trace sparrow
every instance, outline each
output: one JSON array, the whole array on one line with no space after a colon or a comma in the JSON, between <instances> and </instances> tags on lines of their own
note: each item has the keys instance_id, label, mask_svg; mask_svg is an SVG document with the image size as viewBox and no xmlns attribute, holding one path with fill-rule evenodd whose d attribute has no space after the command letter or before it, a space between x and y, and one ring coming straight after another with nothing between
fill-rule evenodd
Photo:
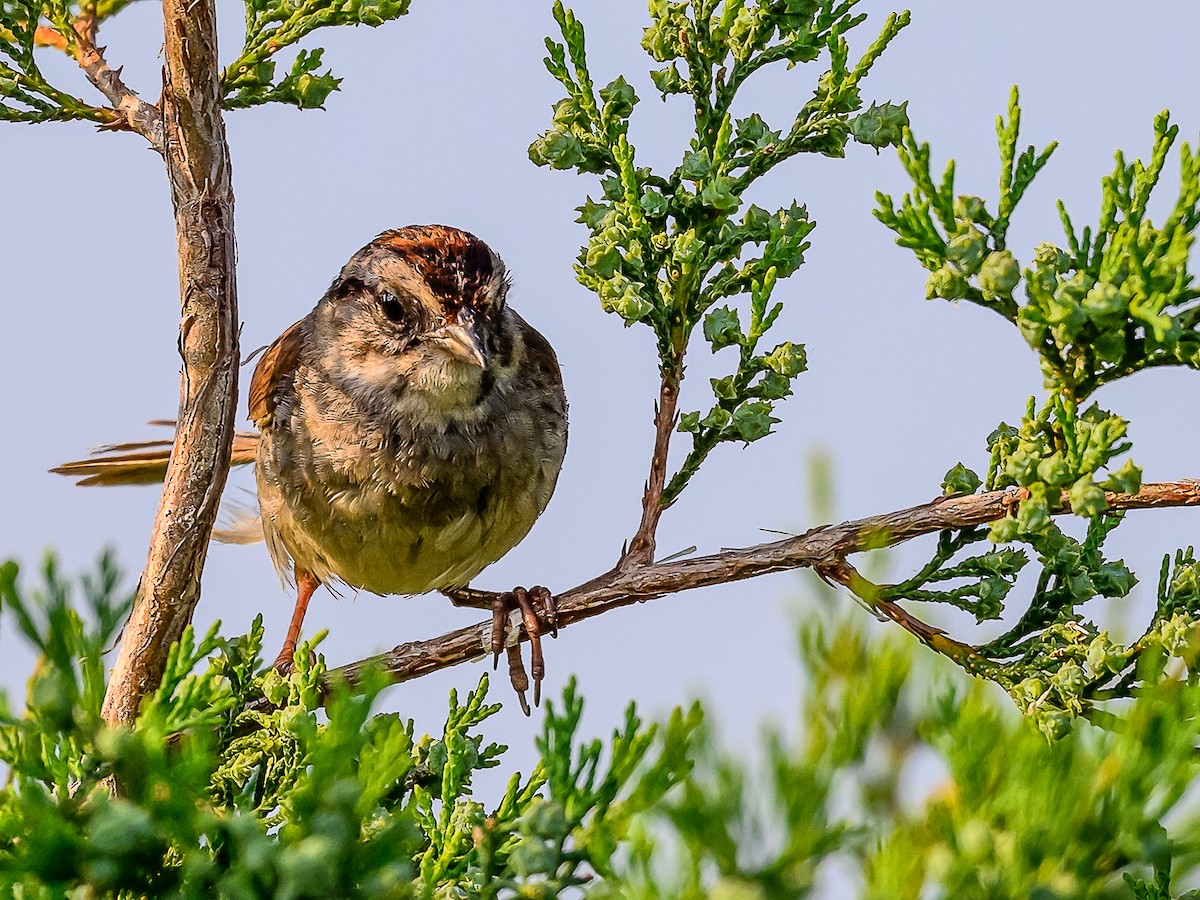
<instances>
[{"instance_id":1,"label":"sparrow","mask_svg":"<svg viewBox=\"0 0 1200 900\"><path fill-rule=\"evenodd\" d=\"M258 430L236 432L232 463L255 465L258 509L214 535L231 543L264 540L280 577L296 588L296 603L277 668L291 666L308 603L318 586L346 586L383 595L416 595L440 590L460 605L475 605L465 588L475 576L521 541L548 504L559 476L567 444L567 404L558 361L548 341L506 304L511 279L500 257L478 237L450 226L428 225L386 231L355 253L311 312L289 328L262 353L249 384L249 415ZM153 441L102 447L92 457L50 470L81 478L82 485L146 483L163 479L171 442ZM512 612L519 613L530 637L535 705L545 672L540 636L557 628L553 596L545 587L505 591L492 605L491 649L497 665ZM528 681L517 645L507 646L510 676L526 714Z\"/></svg>"}]
</instances>

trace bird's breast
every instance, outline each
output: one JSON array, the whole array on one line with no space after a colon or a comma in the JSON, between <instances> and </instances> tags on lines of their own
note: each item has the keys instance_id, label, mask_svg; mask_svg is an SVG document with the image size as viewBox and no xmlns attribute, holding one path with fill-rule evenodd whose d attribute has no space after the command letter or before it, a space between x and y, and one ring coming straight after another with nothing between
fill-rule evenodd
<instances>
[{"instance_id":1,"label":"bird's breast","mask_svg":"<svg viewBox=\"0 0 1200 900\"><path fill-rule=\"evenodd\" d=\"M554 431L536 422L530 410L509 410L503 414L435 427L414 423L372 427L360 417L299 415L290 428L268 430L259 456L259 486L265 531L279 564L278 547L299 567L313 572L322 580L335 579L375 593L413 594L464 584L522 540L548 502L561 462L561 451L551 446Z\"/></svg>"}]
</instances>

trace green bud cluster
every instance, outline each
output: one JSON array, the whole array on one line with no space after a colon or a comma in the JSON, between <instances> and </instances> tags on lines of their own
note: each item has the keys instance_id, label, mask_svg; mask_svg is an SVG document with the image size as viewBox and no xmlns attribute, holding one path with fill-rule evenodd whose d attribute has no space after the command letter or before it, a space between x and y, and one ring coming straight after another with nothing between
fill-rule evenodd
<instances>
[{"instance_id":1,"label":"green bud cluster","mask_svg":"<svg viewBox=\"0 0 1200 900\"><path fill-rule=\"evenodd\" d=\"M1128 278L1128 272L1117 271L1110 280L1098 280L1089 268L1076 268L1076 261L1060 249L1044 243L1025 277L1027 303L1020 311L1016 323L1026 341L1036 349L1046 349L1044 369L1049 384L1083 385L1088 391L1111 378L1111 373L1144 367L1150 354L1171 354L1171 361L1193 364L1197 346L1197 336L1185 336L1178 322L1162 312L1168 292L1159 290L1152 299L1147 293L1145 281Z\"/></svg>"},{"instance_id":2,"label":"green bud cluster","mask_svg":"<svg viewBox=\"0 0 1200 900\"><path fill-rule=\"evenodd\" d=\"M997 298L1010 297L1020 280L1019 265L1010 251L1006 250L991 251L984 261L978 274L980 287L986 298Z\"/></svg>"},{"instance_id":3,"label":"green bud cluster","mask_svg":"<svg viewBox=\"0 0 1200 900\"><path fill-rule=\"evenodd\" d=\"M907 101L898 105L887 102L879 104L873 102L867 110L852 119L850 123L850 135L858 142L879 149L900 144L905 130L909 125L907 113Z\"/></svg>"},{"instance_id":4,"label":"green bud cluster","mask_svg":"<svg viewBox=\"0 0 1200 900\"><path fill-rule=\"evenodd\" d=\"M1057 740L1069 733L1072 716L1082 710L1074 710L1074 698L1069 695L1064 698L1059 692L1057 686L1049 684L1044 678L1035 675L1013 685L1008 691L1017 706L1025 715L1030 717L1049 740Z\"/></svg>"},{"instance_id":5,"label":"green bud cluster","mask_svg":"<svg viewBox=\"0 0 1200 900\"><path fill-rule=\"evenodd\" d=\"M1095 706L1097 689L1129 670L1141 650L1114 642L1107 633L1078 618L1066 617L1048 626L1024 646L1025 657L991 674L1007 691L1021 711L1032 719L1049 741L1059 740L1069 733L1074 718L1091 712Z\"/></svg>"},{"instance_id":6,"label":"green bud cluster","mask_svg":"<svg viewBox=\"0 0 1200 900\"><path fill-rule=\"evenodd\" d=\"M942 491L944 496L952 496L964 494L972 494L981 486L982 482L978 475L960 462L955 464L947 473L942 482Z\"/></svg>"},{"instance_id":7,"label":"green bud cluster","mask_svg":"<svg viewBox=\"0 0 1200 900\"><path fill-rule=\"evenodd\" d=\"M1165 577L1168 571L1169 559L1164 559L1163 571L1165 587L1160 587L1160 614L1169 611L1178 611L1190 614L1200 614L1200 563L1195 559L1193 550L1190 546L1186 551L1182 550L1176 553L1174 570L1168 581Z\"/></svg>"},{"instance_id":8,"label":"green bud cluster","mask_svg":"<svg viewBox=\"0 0 1200 900\"><path fill-rule=\"evenodd\" d=\"M1157 645L1170 657L1182 660L1190 672L1196 672L1200 657L1200 623L1192 613L1177 613L1166 619L1157 619L1151 630L1139 641L1143 648Z\"/></svg>"},{"instance_id":9,"label":"green bud cluster","mask_svg":"<svg viewBox=\"0 0 1200 900\"><path fill-rule=\"evenodd\" d=\"M1042 533L1050 526L1052 513L1059 507L1064 490L1073 513L1090 518L1102 515L1108 506L1104 490L1134 493L1140 488L1141 471L1128 459L1104 480L1096 481L1102 469L1133 446L1126 438L1128 423L1119 416L1100 409L1096 403L1081 413L1072 402L1057 393L1038 411L1032 397L1020 429L1002 423L989 437L988 447L991 458L987 482L988 490L1018 487L1028 490L1016 514L996 522L991 531L995 541L1009 541L1023 535Z\"/></svg>"},{"instance_id":10,"label":"green bud cluster","mask_svg":"<svg viewBox=\"0 0 1200 900\"><path fill-rule=\"evenodd\" d=\"M978 196L955 194L955 166L951 160L940 181L935 181L930 167L931 153L928 144L918 142L907 128L898 145L901 163L914 181L914 190L902 198L898 208L891 196L877 192L876 217L897 234L897 243L913 251L930 274L925 287L928 299L968 300L996 312L1014 322L1019 308L1013 294L1021 279L1020 265L1005 244L1010 215L1036 174L1045 165L1056 146L1052 144L1037 155L1031 146L1017 157L1016 150L1020 113L1015 88L1010 103L1010 119L998 123L1002 163L1001 192L996 215L989 210L987 201Z\"/></svg>"},{"instance_id":11,"label":"green bud cluster","mask_svg":"<svg viewBox=\"0 0 1200 900\"><path fill-rule=\"evenodd\" d=\"M1010 217L1033 179L1046 164L1056 144L1036 154L1032 147L1016 154L1021 109L1014 89L1007 120L998 120L1002 171L997 215L991 215L983 198L955 194L953 161L938 184L931 174L929 148L906 132L899 148L902 163L915 183L913 191L903 197L898 207L890 196L879 193L876 217L897 234L897 243L912 250L928 271L926 297L973 302L998 312L1014 324L1037 355L1047 387L1083 400L1100 385L1154 365L1183 365L1200 369L1200 315L1192 302L1198 295L1189 271L1190 251L1200 219L1200 156L1184 144L1181 153L1182 182L1176 203L1160 228L1146 216L1147 204L1158 184L1165 159L1179 131L1163 113L1155 121L1155 144L1150 163L1126 162L1119 152L1115 172L1104 179L1100 223L1077 233L1063 204L1058 205L1068 244L1066 248L1044 241L1024 270L1005 244ZM1014 291L1024 281L1024 303L1014 298Z\"/></svg>"},{"instance_id":12,"label":"green bud cluster","mask_svg":"<svg viewBox=\"0 0 1200 900\"><path fill-rule=\"evenodd\" d=\"M1011 656L1014 648L1022 650L1018 658L992 672L996 679L1006 686L1023 710L1032 715L1050 738L1061 737L1067 723L1063 716L1072 717L1091 711L1099 698L1127 696L1134 684L1152 684L1163 679L1166 658L1180 659L1194 674L1200 661L1200 571L1191 548L1176 553L1173 568L1170 556L1164 558L1155 615L1143 635L1131 644L1122 644L1070 612L1073 606L1092 595L1088 592L1061 603L1055 621L1018 644L999 642L993 648L1007 647L999 654ZM1071 547L1070 539L1060 540L1059 558L1054 560L1063 583L1093 582L1103 588L1098 592L1113 597L1127 592L1135 579L1120 563L1099 562L1097 533L1093 528L1083 546ZM1034 597L1034 608L1052 603L1053 586ZM1042 608L1046 621L1055 616L1051 610Z\"/></svg>"}]
</instances>

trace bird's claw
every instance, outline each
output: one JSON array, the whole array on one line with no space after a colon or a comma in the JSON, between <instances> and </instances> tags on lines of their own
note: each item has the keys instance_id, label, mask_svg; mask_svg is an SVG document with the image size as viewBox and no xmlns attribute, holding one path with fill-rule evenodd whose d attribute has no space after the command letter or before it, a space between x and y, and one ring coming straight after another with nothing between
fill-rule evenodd
<instances>
[{"instance_id":1,"label":"bird's claw","mask_svg":"<svg viewBox=\"0 0 1200 900\"><path fill-rule=\"evenodd\" d=\"M534 586L528 590L518 587L498 595L492 605L492 623L491 646L494 658L494 668L498 668L501 651L507 651L510 680L518 695L522 710L528 717L530 709L526 696L530 681L522 659L519 643L507 644L507 629L510 613L516 611L520 612L522 624L529 639L531 651L531 669L535 706L540 705L541 687L545 672L541 638L547 632L556 638L558 631L557 605L551 592L543 586Z\"/></svg>"}]
</instances>

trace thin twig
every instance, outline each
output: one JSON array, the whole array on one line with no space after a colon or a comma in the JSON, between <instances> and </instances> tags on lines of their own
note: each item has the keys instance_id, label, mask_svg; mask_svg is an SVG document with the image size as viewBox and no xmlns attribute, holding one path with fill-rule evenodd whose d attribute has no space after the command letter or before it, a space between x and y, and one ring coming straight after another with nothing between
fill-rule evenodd
<instances>
[{"instance_id":1,"label":"thin twig","mask_svg":"<svg viewBox=\"0 0 1200 900\"><path fill-rule=\"evenodd\" d=\"M146 102L121 80L121 69L111 69L104 57L104 48L98 48L95 43L99 22L93 11L81 13L73 22L73 35L64 34L51 25L38 25L34 33L34 44L59 50L74 58L88 79L109 101L114 118L100 127L110 130L131 130L144 136L158 152L162 152L163 131L161 109Z\"/></svg>"},{"instance_id":2,"label":"thin twig","mask_svg":"<svg viewBox=\"0 0 1200 900\"><path fill-rule=\"evenodd\" d=\"M895 622L930 648L960 663L966 663L976 657L976 648L950 638L944 630L927 624L909 613L893 601L880 597L882 587L868 580L844 559L837 559L830 562L816 565L813 569L822 577L841 584L888 620Z\"/></svg>"},{"instance_id":3,"label":"thin twig","mask_svg":"<svg viewBox=\"0 0 1200 900\"><path fill-rule=\"evenodd\" d=\"M676 424L676 415L681 378L682 361L676 360L662 370L659 400L655 410L655 440L650 471L643 497L641 522L619 565L623 568L652 563L654 556L657 526L664 509L663 492L665 487L670 440Z\"/></svg>"},{"instance_id":4,"label":"thin twig","mask_svg":"<svg viewBox=\"0 0 1200 900\"><path fill-rule=\"evenodd\" d=\"M103 126L110 129L123 129L131 130L145 137L158 152L163 152L163 117L159 107L148 103L122 81L120 69L113 70L104 59L104 48L99 48L94 45L95 18L84 16L76 22L78 49L77 62L91 83L106 97L119 118L116 122Z\"/></svg>"},{"instance_id":5,"label":"thin twig","mask_svg":"<svg viewBox=\"0 0 1200 900\"><path fill-rule=\"evenodd\" d=\"M936 499L929 503L863 519L813 529L804 534L779 541L671 562L618 567L557 596L558 627L564 627L610 610L690 589L742 580L774 572L808 568L851 582L853 569L845 565L845 558L857 552L891 546L943 530L976 527L996 520L1013 511L1025 494L1021 489L1011 489L980 494ZM387 652L331 671L329 677L355 680L367 667L379 667L398 683L485 656L490 648L490 621L427 640L402 644ZM1200 506L1200 481L1183 480L1175 482L1145 484L1137 494L1106 493L1111 510ZM957 647L970 649L911 617L894 603L874 599L875 608L940 651L952 656ZM485 605L494 594L474 589L469 592L471 599ZM518 624L509 631L509 641L528 639ZM1067 508L1064 498L1054 512L1063 513Z\"/></svg>"}]
</instances>

